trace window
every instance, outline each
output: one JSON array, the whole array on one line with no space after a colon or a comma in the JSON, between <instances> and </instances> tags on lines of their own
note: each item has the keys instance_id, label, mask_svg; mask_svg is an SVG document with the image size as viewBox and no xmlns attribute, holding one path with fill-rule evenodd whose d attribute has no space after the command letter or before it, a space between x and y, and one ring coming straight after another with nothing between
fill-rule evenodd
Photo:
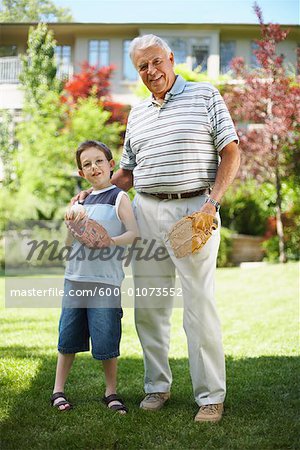
<instances>
[{"instance_id":1,"label":"window","mask_svg":"<svg viewBox=\"0 0 300 450\"><path fill-rule=\"evenodd\" d=\"M15 45L3 45L5 46L0 46L0 57L6 57L13 56L17 56L17 46Z\"/></svg>"},{"instance_id":2,"label":"window","mask_svg":"<svg viewBox=\"0 0 300 450\"><path fill-rule=\"evenodd\" d=\"M201 45L192 45L192 70L195 70L196 68L200 68L200 72L208 71L207 70L207 62L209 53L209 49L207 45L203 45L199 44Z\"/></svg>"},{"instance_id":3,"label":"window","mask_svg":"<svg viewBox=\"0 0 300 450\"><path fill-rule=\"evenodd\" d=\"M259 49L259 48L258 44L254 41L251 41L251 53L250 64L252 68L256 68L260 67L260 65L255 54L252 52L255 50Z\"/></svg>"},{"instance_id":4,"label":"window","mask_svg":"<svg viewBox=\"0 0 300 450\"><path fill-rule=\"evenodd\" d=\"M169 46L174 54L175 63L178 64L186 63L191 71L200 67L200 71L207 71L207 62L209 54L210 39L205 37L201 38L195 37L179 38L174 36L172 37L167 37L165 38Z\"/></svg>"},{"instance_id":5,"label":"window","mask_svg":"<svg viewBox=\"0 0 300 450\"><path fill-rule=\"evenodd\" d=\"M109 64L109 41L107 40L92 40L90 41L89 42L89 64L95 66L99 67L108 66Z\"/></svg>"},{"instance_id":6,"label":"window","mask_svg":"<svg viewBox=\"0 0 300 450\"><path fill-rule=\"evenodd\" d=\"M167 38L166 40L169 46L174 54L175 62L175 64L179 64L186 63L187 57L187 41L179 38Z\"/></svg>"},{"instance_id":7,"label":"window","mask_svg":"<svg viewBox=\"0 0 300 450\"><path fill-rule=\"evenodd\" d=\"M126 40L124 41L123 42L123 79L125 80L132 81L136 81L138 77L138 74L133 64L129 55L129 47L131 42L130 40Z\"/></svg>"},{"instance_id":8,"label":"window","mask_svg":"<svg viewBox=\"0 0 300 450\"><path fill-rule=\"evenodd\" d=\"M61 46L57 46L55 50L55 53L57 65L58 67L64 65L70 65L71 63L71 48L72 47L63 45Z\"/></svg>"},{"instance_id":9,"label":"window","mask_svg":"<svg viewBox=\"0 0 300 450\"><path fill-rule=\"evenodd\" d=\"M73 73L73 69L71 65L71 46L63 45L61 46L57 46L55 49L55 55L57 67L57 73L58 77L63 78L69 78Z\"/></svg>"},{"instance_id":10,"label":"window","mask_svg":"<svg viewBox=\"0 0 300 450\"><path fill-rule=\"evenodd\" d=\"M229 71L230 69L230 64L231 60L235 57L236 49L236 42L234 41L221 41L220 44L220 69L221 73L225 73Z\"/></svg>"}]
</instances>

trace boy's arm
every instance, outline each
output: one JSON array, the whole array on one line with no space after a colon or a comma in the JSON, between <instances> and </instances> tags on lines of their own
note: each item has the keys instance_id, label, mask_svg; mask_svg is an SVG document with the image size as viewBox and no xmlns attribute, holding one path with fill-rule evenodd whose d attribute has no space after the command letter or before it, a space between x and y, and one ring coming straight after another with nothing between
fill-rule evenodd
<instances>
[{"instance_id":1,"label":"boy's arm","mask_svg":"<svg viewBox=\"0 0 300 450\"><path fill-rule=\"evenodd\" d=\"M71 220L77 222L82 219L83 219L86 213L86 210L82 207L84 206L77 206L77 210L76 211L76 206L71 206L73 207L68 206L64 217L66 221ZM71 246L74 240L74 237L68 228L67 229L67 235L65 241L65 246Z\"/></svg>"},{"instance_id":2,"label":"boy's arm","mask_svg":"<svg viewBox=\"0 0 300 450\"><path fill-rule=\"evenodd\" d=\"M68 229L67 231L67 235L65 241L65 246L71 246L74 240L74 238L70 231Z\"/></svg>"},{"instance_id":3,"label":"boy's arm","mask_svg":"<svg viewBox=\"0 0 300 450\"><path fill-rule=\"evenodd\" d=\"M130 200L127 196L123 194L120 202L119 209L118 213L120 218L126 229L126 232L118 236L112 237L113 245L118 245L122 246L124 245L131 244L139 235L138 225L137 224L133 212Z\"/></svg>"}]
</instances>

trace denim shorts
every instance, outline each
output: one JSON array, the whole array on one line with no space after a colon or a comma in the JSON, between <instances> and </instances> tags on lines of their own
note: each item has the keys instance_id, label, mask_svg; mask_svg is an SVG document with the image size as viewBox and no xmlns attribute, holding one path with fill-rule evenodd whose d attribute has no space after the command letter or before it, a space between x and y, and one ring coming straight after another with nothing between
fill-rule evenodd
<instances>
[{"instance_id":1,"label":"denim shorts","mask_svg":"<svg viewBox=\"0 0 300 450\"><path fill-rule=\"evenodd\" d=\"M104 360L113 358L119 356L119 350L121 335L121 319L123 315L121 304L120 290L118 287L102 283L78 282L65 279L64 292L64 296L62 302L62 310L59 325L59 335L58 350L60 353L67 354L89 351L90 348L89 343L91 337L92 350L92 354L95 359Z\"/></svg>"}]
</instances>

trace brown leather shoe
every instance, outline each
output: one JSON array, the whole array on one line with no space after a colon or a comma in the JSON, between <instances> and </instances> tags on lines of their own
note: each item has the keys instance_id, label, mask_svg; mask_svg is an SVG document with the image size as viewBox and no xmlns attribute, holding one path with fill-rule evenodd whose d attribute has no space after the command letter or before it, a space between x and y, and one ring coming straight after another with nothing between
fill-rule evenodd
<instances>
[{"instance_id":1,"label":"brown leather shoe","mask_svg":"<svg viewBox=\"0 0 300 450\"><path fill-rule=\"evenodd\" d=\"M170 392L165 392L167 393L153 393L147 394L140 404L140 408L144 410L153 411L155 411L160 410L169 399L170 397Z\"/></svg>"},{"instance_id":2,"label":"brown leather shoe","mask_svg":"<svg viewBox=\"0 0 300 450\"><path fill-rule=\"evenodd\" d=\"M224 406L222 402L218 404L210 404L201 406L194 420L197 422L219 422L222 418L224 410Z\"/></svg>"}]
</instances>

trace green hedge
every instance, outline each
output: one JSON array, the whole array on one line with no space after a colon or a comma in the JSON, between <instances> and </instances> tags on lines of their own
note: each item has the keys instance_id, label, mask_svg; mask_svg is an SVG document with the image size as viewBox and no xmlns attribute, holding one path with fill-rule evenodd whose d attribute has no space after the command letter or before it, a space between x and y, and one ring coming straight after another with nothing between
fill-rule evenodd
<instances>
[{"instance_id":1,"label":"green hedge","mask_svg":"<svg viewBox=\"0 0 300 450\"><path fill-rule=\"evenodd\" d=\"M261 236L265 234L266 230L268 217L274 215L275 199L275 194L273 186L266 184L263 186L258 187L254 181L243 184L236 184L228 190L222 202L221 215L223 225L239 234L243 234L255 236Z\"/></svg>"},{"instance_id":2,"label":"green hedge","mask_svg":"<svg viewBox=\"0 0 300 450\"><path fill-rule=\"evenodd\" d=\"M227 228L223 227L221 227L221 238L217 261L217 267L229 267L233 265L231 261L232 249L232 238L231 240L232 231Z\"/></svg>"}]
</instances>

